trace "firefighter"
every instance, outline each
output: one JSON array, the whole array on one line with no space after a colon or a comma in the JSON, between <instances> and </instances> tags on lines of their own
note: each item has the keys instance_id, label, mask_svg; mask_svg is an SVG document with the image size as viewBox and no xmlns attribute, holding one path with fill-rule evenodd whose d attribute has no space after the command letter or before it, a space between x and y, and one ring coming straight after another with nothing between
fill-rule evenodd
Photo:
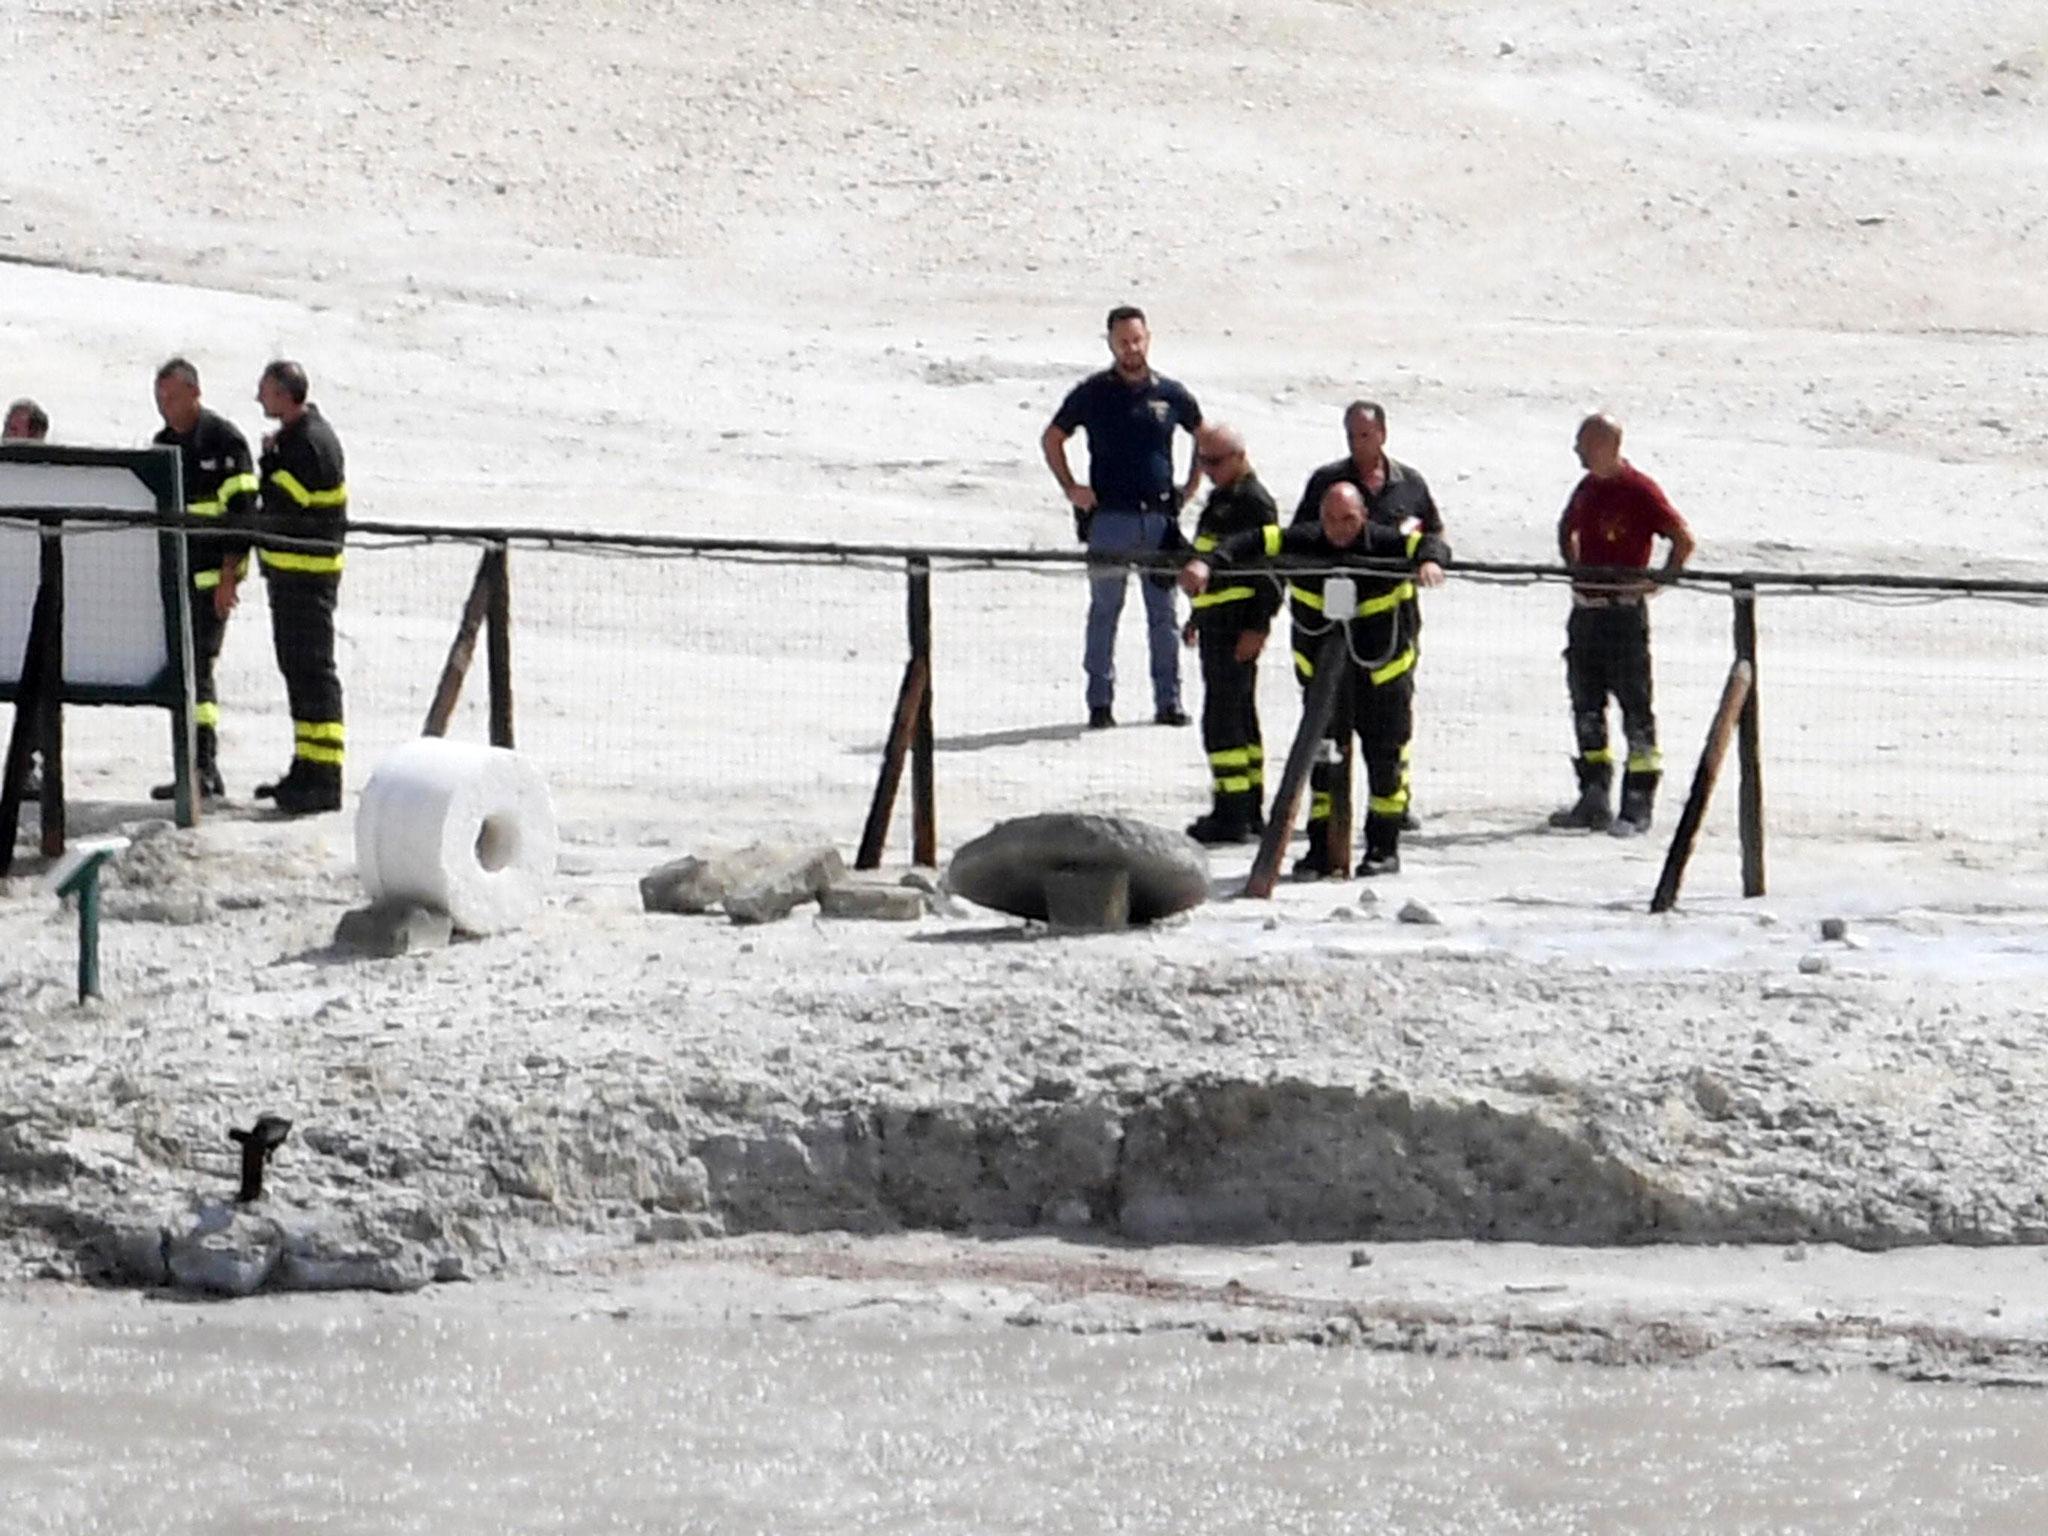
<instances>
[{"instance_id":1,"label":"firefighter","mask_svg":"<svg viewBox=\"0 0 2048 1536\"><path fill-rule=\"evenodd\" d=\"M308 402L308 377L299 363L281 360L267 364L259 380L256 401L278 428L264 440L259 466L260 505L255 532L256 555L267 585L276 657L285 682L294 728L294 754L287 772L277 782L256 787L256 797L273 799L280 813L296 816L340 809L344 759L343 696L335 661L334 618L342 568L348 509L341 441L316 406ZM233 609L238 571L233 560L221 565L222 612Z\"/></svg>"},{"instance_id":2,"label":"firefighter","mask_svg":"<svg viewBox=\"0 0 2048 1536\"><path fill-rule=\"evenodd\" d=\"M1343 416L1348 455L1318 468L1308 479L1294 516L1296 526L1314 527L1320 519L1323 497L1334 484L1349 484L1360 491L1371 521L1398 528L1411 522L1427 537L1442 539L1445 526L1426 481L1414 468L1386 454L1387 422L1383 405L1363 398L1347 404ZM1312 682L1315 654L1326 625L1314 585L1295 582L1289 591L1296 675L1305 690ZM1297 876L1328 874L1321 852L1323 827L1330 811L1329 782L1336 758L1326 751L1312 771L1308 854L1295 866ZM1410 664L1410 690L1419 656L1421 611L1415 585L1430 586L1442 579L1439 572L1418 574L1418 582L1406 587L1408 638L1417 646L1417 659ZM1412 830L1417 826L1410 804L1410 776L1405 756L1399 795L1403 829Z\"/></svg>"},{"instance_id":3,"label":"firefighter","mask_svg":"<svg viewBox=\"0 0 2048 1536\"><path fill-rule=\"evenodd\" d=\"M1361 568L1354 572L1357 603L1350 615L1323 614L1324 624L1343 623L1348 645L1347 667L1354 728L1359 736L1370 791L1364 827L1365 854L1355 873L1368 877L1397 873L1405 794L1402 755L1412 729L1412 671L1416 654L1411 584L1439 585L1451 553L1443 539L1416 526L1395 527L1371 518L1359 487L1339 481L1323 492L1318 523L1237 534L1183 568L1182 586L1193 595L1208 590L1213 570L1234 571L1283 554L1328 567L1322 574L1299 574L1290 578L1320 606L1326 578L1363 558L1403 561L1410 569L1405 576ZM1310 855L1295 866L1298 876L1328 875L1327 806L1319 835L1312 824Z\"/></svg>"},{"instance_id":4,"label":"firefighter","mask_svg":"<svg viewBox=\"0 0 2048 1536\"><path fill-rule=\"evenodd\" d=\"M1197 645L1205 691L1201 723L1212 783L1212 809L1187 827L1188 835L1207 845L1242 843L1263 829L1263 747L1256 706L1257 664L1279 601L1279 585L1270 575L1218 584L1194 598L1185 638ZM1213 486L1199 517L1192 545L1197 555L1212 552L1228 539L1278 524L1278 508L1250 465L1242 435L1231 427L1204 424L1195 437L1198 464Z\"/></svg>"},{"instance_id":5,"label":"firefighter","mask_svg":"<svg viewBox=\"0 0 2048 1536\"><path fill-rule=\"evenodd\" d=\"M1550 815L1552 827L1608 831L1623 838L1649 830L1662 769L1654 711L1648 603L1661 584L1645 580L1599 581L1574 581L1565 655L1577 750L1573 765L1580 789L1577 802ZM1656 538L1666 539L1670 550L1659 574L1667 578L1681 570L1695 551L1695 538L1656 482L1622 456L1622 427L1611 417L1598 413L1582 420L1575 438L1575 453L1586 472L1572 492L1557 527L1559 553L1565 564L1589 568L1647 570ZM1612 764L1606 713L1610 694L1620 707L1627 752L1619 812L1612 805Z\"/></svg>"},{"instance_id":6,"label":"firefighter","mask_svg":"<svg viewBox=\"0 0 2048 1536\"><path fill-rule=\"evenodd\" d=\"M247 440L237 427L202 403L198 369L184 357L172 357L157 370L154 382L155 401L164 425L152 442L179 450L186 515L215 521L226 527L248 527L256 510L258 485ZM192 542L194 595L191 606L194 669L195 771L202 798L226 795L218 764L218 708L215 675L229 610L222 598L223 563L233 563L235 580L247 571L247 554L230 548L226 541L203 539ZM166 801L175 795L175 784L153 786L151 797Z\"/></svg>"}]
</instances>

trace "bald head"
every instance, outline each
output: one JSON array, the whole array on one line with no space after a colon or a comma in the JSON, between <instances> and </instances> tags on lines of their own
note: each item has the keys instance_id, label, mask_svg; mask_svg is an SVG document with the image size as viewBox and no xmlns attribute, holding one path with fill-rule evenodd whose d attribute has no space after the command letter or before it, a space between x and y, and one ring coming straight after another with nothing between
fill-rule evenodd
<instances>
[{"instance_id":1,"label":"bald head","mask_svg":"<svg viewBox=\"0 0 2048 1536\"><path fill-rule=\"evenodd\" d=\"M1617 472L1621 463L1622 427L1616 419L1606 413L1596 413L1586 416L1579 425L1575 439L1575 451L1582 465L1593 475L1604 478Z\"/></svg>"},{"instance_id":2,"label":"bald head","mask_svg":"<svg viewBox=\"0 0 2048 1536\"><path fill-rule=\"evenodd\" d=\"M1365 527L1366 508L1360 491L1348 482L1340 482L1330 487L1323 495L1319 508L1321 527L1328 542L1335 547L1347 547L1356 542Z\"/></svg>"}]
</instances>

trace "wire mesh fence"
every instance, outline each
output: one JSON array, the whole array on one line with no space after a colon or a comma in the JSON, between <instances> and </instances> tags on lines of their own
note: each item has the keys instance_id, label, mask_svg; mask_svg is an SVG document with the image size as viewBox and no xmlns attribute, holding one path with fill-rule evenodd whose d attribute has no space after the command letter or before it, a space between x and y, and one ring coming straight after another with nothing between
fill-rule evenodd
<instances>
[{"instance_id":1,"label":"wire mesh fence","mask_svg":"<svg viewBox=\"0 0 2048 1536\"><path fill-rule=\"evenodd\" d=\"M867 812L906 655L905 560L888 555L649 547L636 541L553 542L538 536L513 540L509 565L517 746L543 766L574 832L681 818L747 835L802 831L852 840ZM2048 585L1990 596L1896 583L1879 589L1765 584L1758 598L1765 819L1773 836L1939 842L1990 852L2048 831L2034 766L2042 717L2032 659L2048 651ZM1058 808L1112 810L1176 825L1204 808L1208 782L1198 730L1155 727L1141 601L1133 578L1116 651L1119 728L1087 731L1081 663L1087 568L1054 555L932 557L933 711L940 842L951 847L1002 817ZM1426 594L1414 761L1416 803L1433 831L1529 828L1570 795L1573 746L1561 655L1570 596L1556 573L1493 568ZM358 536L350 546L337 623L355 785L387 751L420 732L483 545L474 538ZM1663 591L1652 605L1658 712L1670 779L1667 803L1681 795L1731 661L1731 604L1726 581L1705 578ZM282 767L292 739L257 581L228 629L219 675L223 752L233 790ZM83 792L169 757L155 712L103 710L70 726ZM1282 614L1260 663L1261 712L1274 774L1301 713ZM479 663L449 729L456 736L485 737L485 688ZM1200 684L1192 651L1179 652L1184 700L1199 718ZM906 811L890 846L907 848ZM1733 823L1725 790L1714 821Z\"/></svg>"}]
</instances>

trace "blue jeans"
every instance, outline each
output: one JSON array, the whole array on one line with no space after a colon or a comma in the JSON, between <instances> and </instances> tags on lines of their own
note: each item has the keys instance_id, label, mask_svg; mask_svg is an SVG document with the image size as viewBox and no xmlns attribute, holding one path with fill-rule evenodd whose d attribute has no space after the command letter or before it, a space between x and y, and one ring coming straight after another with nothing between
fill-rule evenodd
<instances>
[{"instance_id":1,"label":"blue jeans","mask_svg":"<svg viewBox=\"0 0 2048 1536\"><path fill-rule=\"evenodd\" d=\"M1115 680L1114 654L1116 635L1131 572L1122 566L1093 566L1090 570L1091 590L1086 629L1085 666L1087 677L1086 701L1090 709L1109 707L1113 703ZM1180 703L1178 626L1174 588L1140 577L1140 589L1145 603L1155 711L1178 710ZM1123 556L1157 551L1164 546L1171 520L1166 513L1097 509L1087 541L1090 556Z\"/></svg>"}]
</instances>

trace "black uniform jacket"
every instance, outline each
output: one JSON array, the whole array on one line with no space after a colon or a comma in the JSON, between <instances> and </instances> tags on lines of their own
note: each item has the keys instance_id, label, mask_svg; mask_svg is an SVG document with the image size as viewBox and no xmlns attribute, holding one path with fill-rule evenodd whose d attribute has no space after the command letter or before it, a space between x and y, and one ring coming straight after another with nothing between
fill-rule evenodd
<instances>
[{"instance_id":1,"label":"black uniform jacket","mask_svg":"<svg viewBox=\"0 0 2048 1536\"><path fill-rule=\"evenodd\" d=\"M309 405L297 420L280 428L265 444L260 463L261 509L258 531L299 540L319 540L339 546L346 534L348 499L341 442L317 408ZM263 547L259 555L266 570L312 574L338 573L342 565L341 551Z\"/></svg>"},{"instance_id":2,"label":"black uniform jacket","mask_svg":"<svg viewBox=\"0 0 2048 1536\"><path fill-rule=\"evenodd\" d=\"M1268 527L1278 528L1278 505L1253 472L1248 471L1230 485L1213 488L1200 515L1191 545L1196 555L1207 557L1229 540L1243 534L1255 534ZM1217 581L1192 601L1194 623L1203 630L1235 632L1267 630L1280 602L1281 582L1272 572L1240 573L1231 581Z\"/></svg>"},{"instance_id":3,"label":"black uniform jacket","mask_svg":"<svg viewBox=\"0 0 2048 1536\"><path fill-rule=\"evenodd\" d=\"M1418 527L1400 528L1375 520L1367 522L1358 541L1346 547L1332 545L1318 523L1253 531L1225 540L1208 558L1218 572L1285 556L1326 568L1322 573L1289 572L1289 588L1296 605L1296 668L1305 679L1313 675L1315 652L1333 620L1351 619L1351 651L1377 683L1391 681L1413 668L1418 623L1412 578L1383 571L1355 570L1356 602L1350 615L1327 614L1322 595L1327 576L1367 559L1402 561L1411 571L1427 561L1446 566L1452 557L1447 541ZM1301 610L1310 599L1313 604L1304 620Z\"/></svg>"},{"instance_id":4,"label":"black uniform jacket","mask_svg":"<svg viewBox=\"0 0 2048 1536\"><path fill-rule=\"evenodd\" d=\"M1441 541L1446 529L1427 482L1413 467L1385 455L1386 479L1377 494L1368 489L1353 459L1347 456L1318 468L1308 479L1294 517L1294 526L1319 526L1321 499L1334 484L1350 484L1359 490L1371 525L1415 530ZM1319 581L1296 579L1289 584L1290 611L1296 637L1297 669L1305 679L1312 671L1313 638L1324 628ZM1421 610L1412 583L1407 583L1402 595L1411 608L1405 623L1411 638L1421 630ZM1373 596L1383 596L1396 582L1375 589Z\"/></svg>"},{"instance_id":5,"label":"black uniform jacket","mask_svg":"<svg viewBox=\"0 0 2048 1536\"><path fill-rule=\"evenodd\" d=\"M258 485L247 440L235 425L212 410L203 408L190 433L182 436L166 426L153 437L154 445L175 447L180 453L185 513L194 517L221 520L226 527L245 528L251 523L258 501ZM194 585L201 588L217 587L224 558L246 554L246 543L208 538L192 540L190 554Z\"/></svg>"}]
</instances>

